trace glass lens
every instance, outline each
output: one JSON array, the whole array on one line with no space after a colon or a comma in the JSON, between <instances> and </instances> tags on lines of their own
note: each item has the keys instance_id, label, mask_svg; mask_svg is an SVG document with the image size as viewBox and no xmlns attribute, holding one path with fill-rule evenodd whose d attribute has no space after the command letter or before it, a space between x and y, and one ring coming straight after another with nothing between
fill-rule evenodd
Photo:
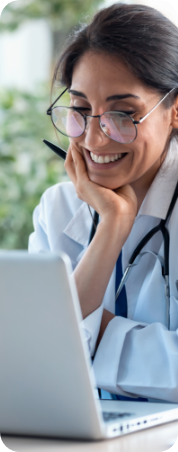
<instances>
[{"instance_id":1,"label":"glass lens","mask_svg":"<svg viewBox=\"0 0 178 452\"><path fill-rule=\"evenodd\" d=\"M109 112L103 114L100 119L100 124L102 129L105 134L114 140L120 143L129 143L133 141L135 139L136 135L136 128L131 118L127 114L120 112Z\"/></svg>"},{"instance_id":2,"label":"glass lens","mask_svg":"<svg viewBox=\"0 0 178 452\"><path fill-rule=\"evenodd\" d=\"M83 117L79 112L75 111L70 108L59 106L57 106L52 109L52 113L51 113L54 126L56 127L58 131L65 135L69 137L74 137L72 138L78 137L82 135L85 129L85 121Z\"/></svg>"}]
</instances>

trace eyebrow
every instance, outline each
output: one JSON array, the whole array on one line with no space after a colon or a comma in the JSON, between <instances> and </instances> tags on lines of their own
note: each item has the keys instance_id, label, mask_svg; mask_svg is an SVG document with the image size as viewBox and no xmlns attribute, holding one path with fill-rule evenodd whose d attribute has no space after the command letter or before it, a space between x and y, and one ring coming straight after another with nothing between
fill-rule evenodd
<instances>
[{"instance_id":1,"label":"eyebrow","mask_svg":"<svg viewBox=\"0 0 178 452\"><path fill-rule=\"evenodd\" d=\"M133 98L140 99L139 96L129 93L125 94L119 94L121 95L117 94L113 95L106 98L106 101L115 100L120 100L132 97ZM75 90L69 89L68 92L76 96L85 98L86 100L87 98L87 96L83 93Z\"/></svg>"}]
</instances>

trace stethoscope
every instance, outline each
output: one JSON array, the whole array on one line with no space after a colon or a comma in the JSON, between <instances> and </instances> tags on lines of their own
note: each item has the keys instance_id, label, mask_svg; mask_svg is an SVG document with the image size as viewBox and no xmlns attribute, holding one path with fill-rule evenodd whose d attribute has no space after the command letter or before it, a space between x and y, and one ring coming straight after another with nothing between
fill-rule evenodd
<instances>
[{"instance_id":1,"label":"stethoscope","mask_svg":"<svg viewBox=\"0 0 178 452\"><path fill-rule=\"evenodd\" d=\"M162 275L164 279L165 285L166 311L166 314L168 330L170 330L170 297L169 274L169 249L170 241L169 232L166 226L169 220L175 205L176 201L178 198L178 182L177 184L165 219L162 219L158 225L150 230L143 238L137 246L133 252L130 258L116 293L115 302L116 302L123 287L127 280L131 270L140 260L145 254L149 253L155 256L159 261L161 265L162 271ZM145 246L154 235L159 231L162 233L164 244L164 259L158 253L154 252L148 250L142 251ZM94 214L93 221L89 239L89 244L90 244L95 234L96 230L99 220L99 215L95 210Z\"/></svg>"},{"instance_id":2,"label":"stethoscope","mask_svg":"<svg viewBox=\"0 0 178 452\"><path fill-rule=\"evenodd\" d=\"M164 279L165 287L166 310L167 326L170 331L170 297L169 274L169 251L170 241L169 232L166 226L169 220L174 208L176 201L178 198L178 181L165 219L160 221L158 225L150 230L142 239L133 252L130 258L116 293L115 302L116 302L123 287L127 280L129 275L132 268L137 265L140 260L145 254L149 253L155 256L159 261L161 265L162 271L162 275ZM158 253L154 252L148 250L142 251L145 246L154 235L159 231L162 233L164 245L164 259ZM88 245L90 244L96 232L97 226L99 222L99 215L95 210L93 216L91 211L90 206L88 206L92 219L92 225L89 237ZM66 152L47 140L43 140L45 144L57 154L65 160L66 156Z\"/></svg>"}]
</instances>

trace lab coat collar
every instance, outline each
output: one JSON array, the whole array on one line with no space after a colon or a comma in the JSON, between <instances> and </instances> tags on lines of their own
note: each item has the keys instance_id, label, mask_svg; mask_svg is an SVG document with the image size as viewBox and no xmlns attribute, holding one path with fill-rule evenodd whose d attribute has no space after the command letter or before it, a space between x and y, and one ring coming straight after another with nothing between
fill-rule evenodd
<instances>
[{"instance_id":1,"label":"lab coat collar","mask_svg":"<svg viewBox=\"0 0 178 452\"><path fill-rule=\"evenodd\" d=\"M148 192L141 206L137 216L143 215L147 215L162 219L165 219L173 194L178 178L178 143L174 138L170 145L167 155ZM89 235L92 223L91 216L87 204L83 202L65 228L63 233L81 245L85 248L88 245Z\"/></svg>"},{"instance_id":2,"label":"lab coat collar","mask_svg":"<svg viewBox=\"0 0 178 452\"><path fill-rule=\"evenodd\" d=\"M83 202L70 221L65 228L63 232L67 236L83 246L83 247L87 247L89 238L89 234L92 223L92 221L88 206L85 202ZM93 213L93 209L91 209L92 211Z\"/></svg>"},{"instance_id":3,"label":"lab coat collar","mask_svg":"<svg viewBox=\"0 0 178 452\"><path fill-rule=\"evenodd\" d=\"M147 215L162 219L165 219L172 198L178 179L178 144L175 138L171 142L165 159L161 167L151 185L142 204L138 213L137 217L141 215Z\"/></svg>"}]
</instances>

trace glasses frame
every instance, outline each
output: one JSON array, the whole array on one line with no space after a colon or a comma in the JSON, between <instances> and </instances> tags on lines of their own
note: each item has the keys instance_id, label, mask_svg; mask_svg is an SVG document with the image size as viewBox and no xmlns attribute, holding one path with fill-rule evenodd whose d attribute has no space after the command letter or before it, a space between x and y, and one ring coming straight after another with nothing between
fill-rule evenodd
<instances>
[{"instance_id":1,"label":"glasses frame","mask_svg":"<svg viewBox=\"0 0 178 452\"><path fill-rule=\"evenodd\" d=\"M51 120L54 126L59 133L70 138L77 138L81 136L82 136L86 129L87 123L87 117L98 118L99 118L99 124L102 131L105 135L114 141L115 141L122 144L128 144L133 142L137 138L138 132L137 125L142 123L167 97L172 91L176 89L176 87L174 87L147 113L144 117L142 117L137 121L136 121L128 114L121 111L121 112L117 111L116 113L121 113L127 117L129 117L132 121L135 127L135 137L132 141L123 143L113 139L103 130L101 125L100 118L107 113L115 113L116 111L108 111L103 113L104 114L93 116L95 115L90 115L84 114L73 107L63 107L69 109L76 111L83 117L85 122L85 126L84 130L81 134L76 137L72 137L61 132L55 125L52 118L52 113L53 107L55 104L62 96L68 89L69 88L65 88L65 89L50 106L47 110L46 114L50 116L51 116Z\"/></svg>"}]
</instances>

